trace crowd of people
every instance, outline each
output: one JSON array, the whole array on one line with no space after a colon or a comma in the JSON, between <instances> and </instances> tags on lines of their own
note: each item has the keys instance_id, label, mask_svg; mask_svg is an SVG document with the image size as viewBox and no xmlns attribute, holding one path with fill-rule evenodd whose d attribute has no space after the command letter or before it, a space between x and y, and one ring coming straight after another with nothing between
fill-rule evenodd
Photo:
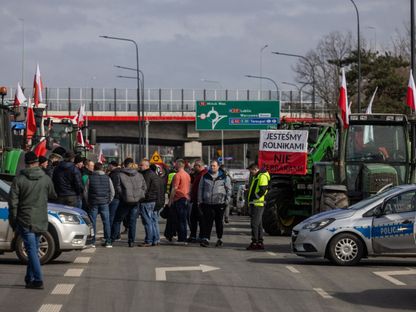
<instances>
[{"instance_id":1,"label":"crowd of people","mask_svg":"<svg viewBox=\"0 0 416 312\"><path fill-rule=\"evenodd\" d=\"M190 243L199 243L201 247L209 247L214 223L216 231L216 247L223 247L224 219L227 223L227 209L231 202L232 193L231 178L215 159L207 167L202 160L196 160L191 168L183 159L177 159L171 172L163 174L159 167L144 159L138 164L131 158L126 158L121 165L115 161L110 162L106 169L102 163L93 161L57 147L48 159L30 152L25 155L26 169L22 170L12 183L9 221L12 227L22 235L30 258L26 278L27 288L36 288L41 285L42 280L36 252L38 248L39 234L47 229L47 202L52 201L87 211L93 226L94 234L91 247L96 248L97 215L102 219L104 236L102 245L107 248L112 248L115 241L120 240L122 222L127 232L127 242L129 247L154 247L160 244L159 216L166 218L165 237L168 242L186 245ZM270 177L268 173L260 170L254 163L249 168L251 175L248 197L251 218L252 242L246 249L253 250L264 249L263 241L262 216ZM135 243L137 218L140 217L145 231L145 237L138 245ZM188 237L188 226L191 233Z\"/></svg>"}]
</instances>

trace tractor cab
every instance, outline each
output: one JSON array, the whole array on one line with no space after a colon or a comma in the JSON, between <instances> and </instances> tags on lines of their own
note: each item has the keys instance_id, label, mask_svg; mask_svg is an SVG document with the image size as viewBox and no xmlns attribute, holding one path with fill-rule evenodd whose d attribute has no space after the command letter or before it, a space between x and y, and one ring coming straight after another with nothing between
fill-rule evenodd
<instances>
[{"instance_id":1,"label":"tractor cab","mask_svg":"<svg viewBox=\"0 0 416 312\"><path fill-rule=\"evenodd\" d=\"M408 129L408 121L405 115L365 114L351 114L350 119L349 130L345 132L344 151L343 155L345 164L345 171L340 173L340 176L347 188L347 192L351 203L353 203L377 193L381 188L389 184L396 185L409 183L410 177L410 149Z\"/></svg>"}]
</instances>

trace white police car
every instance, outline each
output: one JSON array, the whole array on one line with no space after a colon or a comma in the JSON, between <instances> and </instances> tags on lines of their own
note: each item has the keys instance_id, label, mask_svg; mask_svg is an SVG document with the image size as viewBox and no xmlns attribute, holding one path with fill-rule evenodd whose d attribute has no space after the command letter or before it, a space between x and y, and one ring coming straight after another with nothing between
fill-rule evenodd
<instances>
[{"instance_id":1,"label":"white police car","mask_svg":"<svg viewBox=\"0 0 416 312\"><path fill-rule=\"evenodd\" d=\"M48 203L48 231L42 234L40 238L39 257L42 264L46 263L58 257L62 252L67 251L83 249L89 244L93 233L91 222L85 211L63 205ZM0 179L0 253L15 251L19 259L26 264L27 257L22 238L14 233L8 222L9 209L7 200L9 195L10 186Z\"/></svg>"},{"instance_id":2,"label":"white police car","mask_svg":"<svg viewBox=\"0 0 416 312\"><path fill-rule=\"evenodd\" d=\"M387 190L364 200L346 209L338 209L321 213L311 217L296 226L292 232L292 252L300 256L309 257L324 257L339 265L355 265L364 257L373 256L416 256L415 226L416 208L416 185L401 185Z\"/></svg>"}]
</instances>

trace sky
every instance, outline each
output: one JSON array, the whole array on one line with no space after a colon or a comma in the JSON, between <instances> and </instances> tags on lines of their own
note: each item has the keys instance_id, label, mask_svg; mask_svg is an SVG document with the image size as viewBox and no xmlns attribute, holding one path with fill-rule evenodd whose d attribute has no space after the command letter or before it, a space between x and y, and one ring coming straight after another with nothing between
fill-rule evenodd
<instances>
[{"instance_id":1,"label":"sky","mask_svg":"<svg viewBox=\"0 0 416 312\"><path fill-rule=\"evenodd\" d=\"M37 61L39 65L45 87L86 87L133 88L137 85L135 79L119 79L117 75L135 75L132 71L117 69L114 65L136 67L135 49L133 43L99 38L104 35L134 39L139 44L139 65L145 76L145 88L246 89L259 89L259 79L244 78L247 74L260 75L260 54L262 58L262 75L274 79L283 90L291 87L281 85L281 81L294 82L295 74L292 69L297 62L296 58L273 55L271 51L304 54L315 48L320 39L332 31L352 32L355 40L357 31L355 9L349 0L187 0L37 0L4 1L0 7L0 39L2 47L0 51L0 85L15 87L18 81L22 82L22 60L24 60L24 86L32 86ZM404 25L410 21L410 0L355 0L360 13L361 35L370 45L376 43L379 49L388 47L397 30L404 32ZM275 89L266 81L262 81L263 88ZM269 47L259 52L265 44Z\"/></svg>"}]
</instances>

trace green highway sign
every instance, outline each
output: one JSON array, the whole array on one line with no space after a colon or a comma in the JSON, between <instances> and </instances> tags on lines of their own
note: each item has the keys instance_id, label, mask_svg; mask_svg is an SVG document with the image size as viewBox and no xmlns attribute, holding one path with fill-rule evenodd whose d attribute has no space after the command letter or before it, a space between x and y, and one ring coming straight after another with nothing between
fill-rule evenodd
<instances>
[{"instance_id":1,"label":"green highway sign","mask_svg":"<svg viewBox=\"0 0 416 312\"><path fill-rule=\"evenodd\" d=\"M258 130L277 129L277 127L280 122L280 101L196 101L196 130Z\"/></svg>"}]
</instances>

